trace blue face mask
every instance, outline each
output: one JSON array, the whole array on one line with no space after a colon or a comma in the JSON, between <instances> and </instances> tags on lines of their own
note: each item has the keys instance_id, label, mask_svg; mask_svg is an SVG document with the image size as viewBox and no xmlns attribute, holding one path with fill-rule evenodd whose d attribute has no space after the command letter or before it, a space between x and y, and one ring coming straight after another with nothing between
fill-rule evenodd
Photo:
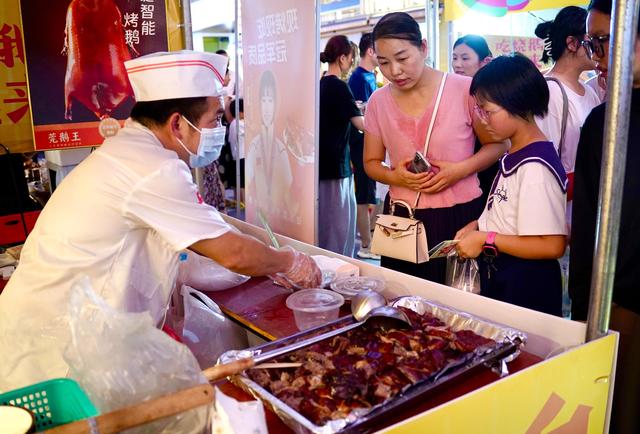
<instances>
[{"instance_id":1,"label":"blue face mask","mask_svg":"<svg viewBox=\"0 0 640 434\"><path fill-rule=\"evenodd\" d=\"M193 128L200 133L200 140L196 155L188 149L180 139L176 138L180 144L189 154L189 166L192 168L204 167L210 164L219 158L224 142L226 130L226 127L210 128L205 128L199 129L183 116L181 117Z\"/></svg>"}]
</instances>

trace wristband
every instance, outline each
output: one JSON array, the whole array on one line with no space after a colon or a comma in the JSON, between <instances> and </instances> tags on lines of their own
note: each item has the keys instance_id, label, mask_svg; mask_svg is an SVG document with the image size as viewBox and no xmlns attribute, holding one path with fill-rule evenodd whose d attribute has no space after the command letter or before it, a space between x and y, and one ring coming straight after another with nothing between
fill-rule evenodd
<instances>
[{"instance_id":1,"label":"wristband","mask_svg":"<svg viewBox=\"0 0 640 434\"><path fill-rule=\"evenodd\" d=\"M491 231L487 233L487 237L482 249L485 256L494 257L498 256L498 250L495 244L496 232Z\"/></svg>"}]
</instances>

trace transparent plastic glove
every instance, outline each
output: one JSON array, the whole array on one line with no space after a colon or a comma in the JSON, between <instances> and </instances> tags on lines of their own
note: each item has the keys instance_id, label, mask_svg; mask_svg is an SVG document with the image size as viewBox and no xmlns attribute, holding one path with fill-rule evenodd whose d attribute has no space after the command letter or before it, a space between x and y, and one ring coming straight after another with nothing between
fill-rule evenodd
<instances>
[{"instance_id":1,"label":"transparent plastic glove","mask_svg":"<svg viewBox=\"0 0 640 434\"><path fill-rule=\"evenodd\" d=\"M294 259L290 268L283 273L278 273L274 276L270 276L276 283L288 288L300 289L318 287L322 284L322 274L316 263L311 257L288 246L284 246L280 251L289 251L294 255Z\"/></svg>"}]
</instances>

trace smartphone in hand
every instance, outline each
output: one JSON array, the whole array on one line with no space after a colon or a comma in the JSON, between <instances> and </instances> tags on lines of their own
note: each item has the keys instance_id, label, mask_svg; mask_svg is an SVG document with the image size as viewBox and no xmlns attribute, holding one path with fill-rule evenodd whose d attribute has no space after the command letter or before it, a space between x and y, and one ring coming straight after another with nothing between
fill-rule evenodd
<instances>
[{"instance_id":1,"label":"smartphone in hand","mask_svg":"<svg viewBox=\"0 0 640 434\"><path fill-rule=\"evenodd\" d=\"M415 154L411 164L412 171L415 173L421 173L428 172L432 171L432 166L426 158L418 151Z\"/></svg>"}]
</instances>

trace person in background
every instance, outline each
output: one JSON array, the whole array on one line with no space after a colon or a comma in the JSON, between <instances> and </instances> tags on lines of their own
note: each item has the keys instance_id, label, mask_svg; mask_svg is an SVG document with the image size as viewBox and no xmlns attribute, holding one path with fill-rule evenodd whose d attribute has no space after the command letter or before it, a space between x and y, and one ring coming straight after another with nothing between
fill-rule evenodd
<instances>
[{"instance_id":1,"label":"person in background","mask_svg":"<svg viewBox=\"0 0 640 434\"><path fill-rule=\"evenodd\" d=\"M597 73L594 75L585 82L585 85L591 87L596 93L601 103L606 101L607 97L606 80Z\"/></svg>"},{"instance_id":2,"label":"person in background","mask_svg":"<svg viewBox=\"0 0 640 434\"><path fill-rule=\"evenodd\" d=\"M356 128L351 128L350 139L350 152L354 175L357 209L357 229L360 234L361 246L356 255L360 258L380 260L380 256L374 254L370 251L371 235L370 213L372 206L376 206L376 183L368 177L364 169L363 155L364 147L364 133ZM361 36L359 46L360 60L358 66L350 76L348 83L357 104L364 110L371 94L377 89L377 85L374 70L377 65L377 61L373 47L372 33L366 33Z\"/></svg>"},{"instance_id":3,"label":"person in background","mask_svg":"<svg viewBox=\"0 0 640 434\"><path fill-rule=\"evenodd\" d=\"M481 214L483 203L476 173L494 163L507 149L507 144L494 142L474 112L474 101L469 92L472 79L454 74L446 74L426 66L427 42L423 39L417 22L408 14L401 12L386 14L379 20L373 31L375 48L381 72L391 82L373 94L367 104L364 161L366 172L372 178L391 187L385 203L385 213L390 211L390 200L402 200L413 206L418 192L422 193L415 212L415 217L424 222L428 243L432 247L445 240L453 240L457 230ZM381 266L444 284L446 275L446 260L437 260L416 264L382 256ZM416 174L406 168L414 158L416 151L423 152L429 125L434 110L436 97L443 78L446 79L441 102L426 157L435 167L433 171ZM473 152L476 133L484 145L478 153ZM391 167L384 163L388 152ZM397 215L408 216L402 208Z\"/></svg>"},{"instance_id":4,"label":"person in background","mask_svg":"<svg viewBox=\"0 0 640 434\"><path fill-rule=\"evenodd\" d=\"M579 7L571 6L562 9L553 20L539 24L535 30L536 35L545 41L543 54L541 60L545 64L553 60L553 66L545 73L550 94L548 114L542 118L535 118L538 126L548 139L555 145L568 178L566 221L570 232L571 222L575 163L580 131L584 121L593 108L600 104L600 99L594 89L581 81L580 77L583 72L594 70L595 64L588 55L582 43L585 38L587 10ZM563 316L570 317L570 299L568 292L569 248L560 260L563 277Z\"/></svg>"},{"instance_id":5,"label":"person in background","mask_svg":"<svg viewBox=\"0 0 640 434\"><path fill-rule=\"evenodd\" d=\"M549 100L549 91L544 78L532 61L521 55L497 57L475 75L471 87L471 93L476 99L478 113L496 140L510 140L510 151L500 159L500 171L494 181L487 204L480 218L471 222L456 234L458 256L466 258L479 258L481 281L481 295L554 315L562 315L562 287L560 266L557 260L565 251L567 231L565 221L566 193L567 178L553 144L549 142L536 124L534 118L546 114Z\"/></svg>"},{"instance_id":6,"label":"person in background","mask_svg":"<svg viewBox=\"0 0 640 434\"><path fill-rule=\"evenodd\" d=\"M582 44L586 34L586 23L587 11L581 7L569 6L562 9L553 21L543 22L536 27L536 35L545 40L545 49L541 59L542 63L554 62L552 68L546 72L550 96L548 114L543 118L535 118L538 126L548 139L555 145L569 180L567 196L567 222L570 227L571 205L573 194L573 176L580 131L584 121L593 108L600 104L599 98L595 91L580 80L581 73L595 69L595 65L588 55ZM564 104L563 91L567 98L567 114L566 121L563 117ZM563 123L566 124L563 136L562 128Z\"/></svg>"},{"instance_id":7,"label":"person in background","mask_svg":"<svg viewBox=\"0 0 640 434\"><path fill-rule=\"evenodd\" d=\"M452 57L452 66L455 73L461 75L473 78L478 71L492 60L492 54L484 37L477 35L470 34L458 38L455 42ZM486 203L492 183L499 170L498 163L496 162L484 170L478 172L478 177L482 194L482 202ZM482 148L482 144L476 137L474 152L478 152Z\"/></svg>"},{"instance_id":8,"label":"person in background","mask_svg":"<svg viewBox=\"0 0 640 434\"><path fill-rule=\"evenodd\" d=\"M354 254L356 227L356 203L350 159L349 137L353 126L361 131L365 128L362 114L349 87L340 77L352 67L355 54L348 37L342 35L334 35L328 42L320 57L321 62L329 64L327 73L320 80L319 187L319 247L350 257Z\"/></svg>"},{"instance_id":9,"label":"person in background","mask_svg":"<svg viewBox=\"0 0 640 434\"><path fill-rule=\"evenodd\" d=\"M619 234L613 289L613 300L609 326L620 333L614 388L610 433L616 434L640 432L640 419L637 412L640 407L640 293L640 250L640 179L637 174L637 164L640 159L640 27L639 23L632 69L633 79L625 172L622 195L621 218L618 228ZM605 128L606 103L595 108L587 118L582 128L576 162L569 276L569 289L572 300L572 319L585 321L588 312L593 261L598 216L599 190L603 149L603 132ZM609 47L611 12L611 0L593 0L589 6L587 21L587 48L603 77L607 76L607 64L609 57Z\"/></svg>"},{"instance_id":10,"label":"person in background","mask_svg":"<svg viewBox=\"0 0 640 434\"><path fill-rule=\"evenodd\" d=\"M244 139L245 135L244 120L244 107L243 98L232 101L230 105L230 112L235 115L236 111L236 105L239 112L239 118L237 119L234 117L229 126L229 133L228 138L233 159L232 170L230 170L230 186L235 187L236 185L236 166L235 162L240 158L240 188L241 186L240 200L244 203L245 167L245 152Z\"/></svg>"},{"instance_id":11,"label":"person in background","mask_svg":"<svg viewBox=\"0 0 640 434\"><path fill-rule=\"evenodd\" d=\"M452 59L452 66L454 73L462 75L472 77L476 74L478 70L487 64L492 60L492 54L484 37L472 34L468 34L457 39L454 44Z\"/></svg>"},{"instance_id":12,"label":"person in background","mask_svg":"<svg viewBox=\"0 0 640 434\"><path fill-rule=\"evenodd\" d=\"M222 219L218 211L202 202L190 170L216 160L224 141L224 127L219 123L223 114L221 78L226 60L218 55L184 50L171 53L155 53L124 62L136 100L130 117L116 136L110 137L75 169L56 190L40 215L22 250L20 263L0 297L0 391L6 391L56 377L65 377L69 370L62 353L72 338L68 325L68 313L72 286L78 277L87 276L95 293L115 309L127 312L147 312L154 325L162 327L176 280L180 255L184 249L190 249L237 273L256 276L275 275L276 280L289 286L318 287L322 275L311 258L290 248L276 250L254 238L240 233ZM15 338L29 343L22 352L16 348Z\"/></svg>"},{"instance_id":13,"label":"person in background","mask_svg":"<svg viewBox=\"0 0 640 434\"><path fill-rule=\"evenodd\" d=\"M204 202L212 206L221 212L226 212L225 186L220 172L224 173L224 166L217 160L202 168L202 195ZM227 61L223 78L223 101L225 108L229 106L230 97L226 95L224 88L229 82L228 53L224 50L217 50L215 54L225 57ZM228 126L228 118L225 111L225 115L223 119L223 125Z\"/></svg>"}]
</instances>

